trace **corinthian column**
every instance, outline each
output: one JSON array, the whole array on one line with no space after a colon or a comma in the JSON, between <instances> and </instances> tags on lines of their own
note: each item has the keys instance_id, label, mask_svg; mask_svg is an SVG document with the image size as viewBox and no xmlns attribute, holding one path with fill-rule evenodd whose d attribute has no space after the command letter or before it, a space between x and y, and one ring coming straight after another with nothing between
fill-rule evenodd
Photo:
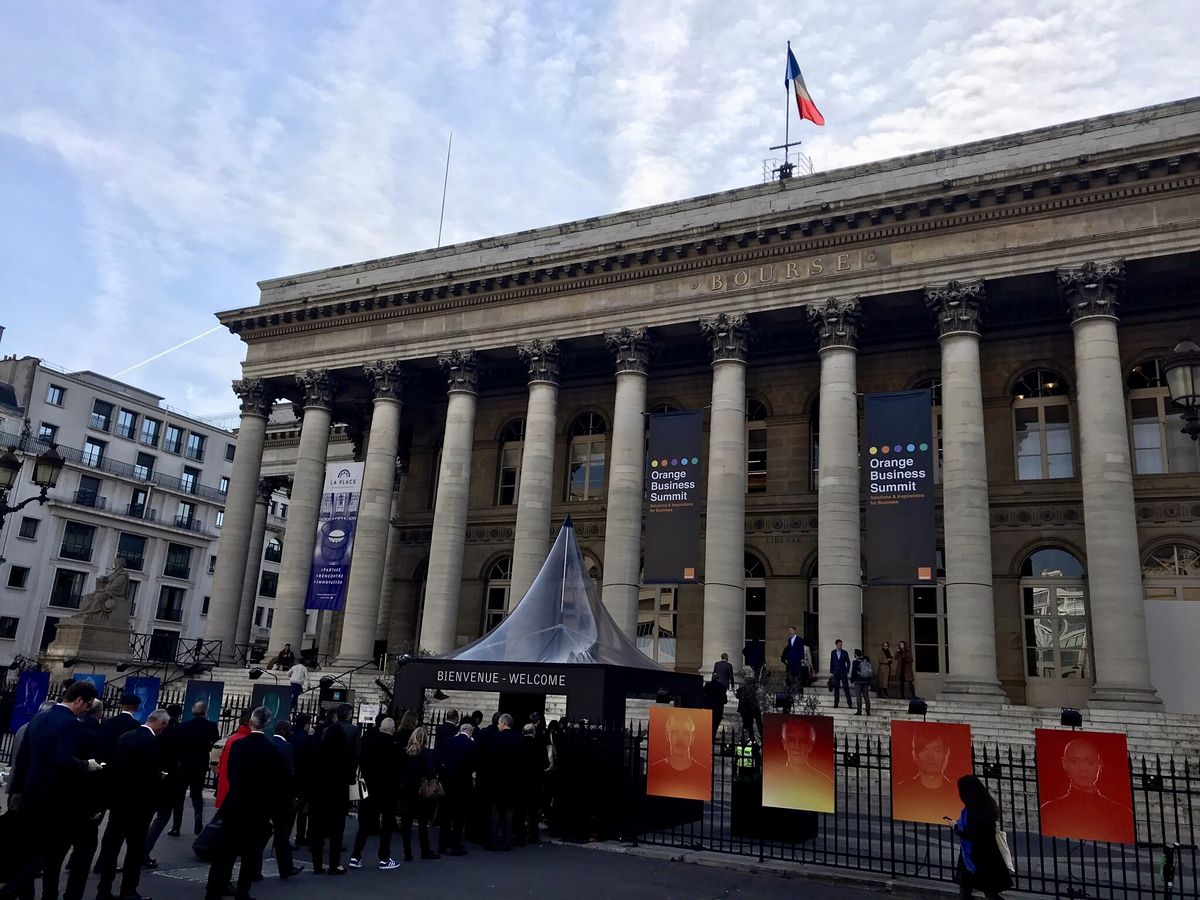
<instances>
[{"instance_id":1,"label":"corinthian column","mask_svg":"<svg viewBox=\"0 0 1200 900\"><path fill-rule=\"evenodd\" d=\"M1151 682L1123 381L1117 334L1117 313L1125 272L1123 259L1057 269L1058 290L1068 306L1074 335L1082 490L1087 558L1088 598L1096 679L1089 703L1096 706L1123 707L1162 706Z\"/></svg>"},{"instance_id":2,"label":"corinthian column","mask_svg":"<svg viewBox=\"0 0 1200 900\"><path fill-rule=\"evenodd\" d=\"M385 554L384 577L380 595L379 610L376 621L376 640L387 640L389 636L390 624L396 608L394 600L395 586L399 578L400 566L404 556L400 530L390 526L401 517L407 480L407 459L399 456L395 462L395 468L387 547ZM411 639L413 628L409 627L407 636ZM389 640L389 651L393 651Z\"/></svg>"},{"instance_id":3,"label":"corinthian column","mask_svg":"<svg viewBox=\"0 0 1200 900\"><path fill-rule=\"evenodd\" d=\"M455 644L467 516L479 373L479 362L473 350L447 352L439 357L439 363L448 376L448 405L431 539L426 596L421 632L421 649L436 653L453 649Z\"/></svg>"},{"instance_id":4,"label":"corinthian column","mask_svg":"<svg viewBox=\"0 0 1200 900\"><path fill-rule=\"evenodd\" d=\"M705 567L702 671L708 671L724 651L734 659L744 644L744 563L745 495L747 486L745 420L746 400L745 381L746 357L750 331L746 316L738 312L701 319L700 327L711 346L713 377L710 422L705 547Z\"/></svg>"},{"instance_id":5,"label":"corinthian column","mask_svg":"<svg viewBox=\"0 0 1200 900\"><path fill-rule=\"evenodd\" d=\"M243 580L248 558L251 538L254 532L254 506L265 440L267 422L273 403L269 387L263 379L235 380L232 388L242 401L237 447L225 508L206 630L207 638L221 641L220 655L222 663L232 663Z\"/></svg>"},{"instance_id":6,"label":"corinthian column","mask_svg":"<svg viewBox=\"0 0 1200 900\"><path fill-rule=\"evenodd\" d=\"M981 279L925 288L926 305L934 312L938 326L941 355L943 461L942 466L944 541L946 573L945 591L949 653L949 674L943 681L942 695L992 702L1005 702L997 673L989 506L981 384L979 320L986 292Z\"/></svg>"},{"instance_id":7,"label":"corinthian column","mask_svg":"<svg viewBox=\"0 0 1200 900\"><path fill-rule=\"evenodd\" d=\"M861 552L860 497L858 455L858 413L856 371L856 350L860 316L858 297L844 299L832 298L807 310L817 334L820 354L818 522L819 651L831 651L839 638L848 648L861 647ZM826 667L826 661L814 659L815 666Z\"/></svg>"},{"instance_id":8,"label":"corinthian column","mask_svg":"<svg viewBox=\"0 0 1200 900\"><path fill-rule=\"evenodd\" d=\"M647 374L650 343L645 327L623 327L616 331L605 333L604 340L615 356L616 386L608 479L602 596L603 603L627 637L636 641L639 591L645 449L645 414L647 389Z\"/></svg>"},{"instance_id":9,"label":"corinthian column","mask_svg":"<svg viewBox=\"0 0 1200 900\"><path fill-rule=\"evenodd\" d=\"M529 369L529 391L515 527L511 587L509 599L510 609L518 603L530 586L545 560L549 550L559 369L561 357L558 341L536 339L517 346L518 353Z\"/></svg>"},{"instance_id":10,"label":"corinthian column","mask_svg":"<svg viewBox=\"0 0 1200 900\"><path fill-rule=\"evenodd\" d=\"M332 376L325 370L309 370L295 379L304 393L302 425L290 501L287 532L281 561L273 622L270 634L268 653L274 655L289 642L297 653L301 649L306 615L305 604L315 545L317 524L324 481L333 403L337 388Z\"/></svg>"},{"instance_id":11,"label":"corinthian column","mask_svg":"<svg viewBox=\"0 0 1200 900\"><path fill-rule=\"evenodd\" d=\"M361 665L373 657L374 645L390 520L404 385L410 380L408 370L400 362L380 360L363 368L373 388L374 396L364 467L362 490L357 517L338 659L338 666L353 667Z\"/></svg>"},{"instance_id":12,"label":"corinthian column","mask_svg":"<svg viewBox=\"0 0 1200 900\"><path fill-rule=\"evenodd\" d=\"M249 644L249 631L256 599L265 539L268 505L275 488L275 479L259 479L254 509L253 524L249 546L235 633L235 643L242 644Z\"/></svg>"}]
</instances>

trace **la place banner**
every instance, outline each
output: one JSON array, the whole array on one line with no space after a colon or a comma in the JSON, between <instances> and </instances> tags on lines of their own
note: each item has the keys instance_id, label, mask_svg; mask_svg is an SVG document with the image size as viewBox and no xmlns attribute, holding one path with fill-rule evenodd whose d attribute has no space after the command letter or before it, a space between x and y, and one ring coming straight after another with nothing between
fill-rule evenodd
<instances>
[{"instance_id":1,"label":"la place banner","mask_svg":"<svg viewBox=\"0 0 1200 900\"><path fill-rule=\"evenodd\" d=\"M360 496L364 464L360 462L328 464L317 525L317 535L306 600L305 609L324 610L339 610L343 609Z\"/></svg>"},{"instance_id":2,"label":"la place banner","mask_svg":"<svg viewBox=\"0 0 1200 900\"><path fill-rule=\"evenodd\" d=\"M648 504L643 584L676 584L697 582L701 578L699 533L700 513L698 494L702 469L701 457L703 413L698 410L650 414L649 449L646 489Z\"/></svg>"},{"instance_id":3,"label":"la place banner","mask_svg":"<svg viewBox=\"0 0 1200 900\"><path fill-rule=\"evenodd\" d=\"M866 395L863 458L865 469L867 582L872 585L908 585L934 579L936 564L936 546L933 471L935 449L931 433L931 394L926 390L872 394Z\"/></svg>"}]
</instances>

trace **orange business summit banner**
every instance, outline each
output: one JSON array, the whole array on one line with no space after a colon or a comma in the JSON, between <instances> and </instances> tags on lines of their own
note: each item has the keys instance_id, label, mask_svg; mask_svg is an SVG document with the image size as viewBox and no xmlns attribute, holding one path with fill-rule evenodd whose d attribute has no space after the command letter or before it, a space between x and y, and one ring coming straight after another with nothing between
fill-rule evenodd
<instances>
[{"instance_id":1,"label":"orange business summit banner","mask_svg":"<svg viewBox=\"0 0 1200 900\"><path fill-rule=\"evenodd\" d=\"M773 714L764 715L762 806L833 813L835 808L834 773L834 730L832 717Z\"/></svg>"},{"instance_id":2,"label":"orange business summit banner","mask_svg":"<svg viewBox=\"0 0 1200 900\"><path fill-rule=\"evenodd\" d=\"M1041 832L1045 836L1131 844L1135 842L1134 821L1126 735L1119 733L1038 729L1035 733Z\"/></svg>"},{"instance_id":3,"label":"orange business summit banner","mask_svg":"<svg viewBox=\"0 0 1200 900\"><path fill-rule=\"evenodd\" d=\"M958 795L957 782L959 778L972 773L971 734L970 725L893 720L891 749L892 815L894 819L943 825L958 818L963 805Z\"/></svg>"},{"instance_id":4,"label":"orange business summit banner","mask_svg":"<svg viewBox=\"0 0 1200 900\"><path fill-rule=\"evenodd\" d=\"M647 795L707 801L711 799L712 775L712 711L705 709L675 708L657 705L650 708L647 778Z\"/></svg>"}]
</instances>

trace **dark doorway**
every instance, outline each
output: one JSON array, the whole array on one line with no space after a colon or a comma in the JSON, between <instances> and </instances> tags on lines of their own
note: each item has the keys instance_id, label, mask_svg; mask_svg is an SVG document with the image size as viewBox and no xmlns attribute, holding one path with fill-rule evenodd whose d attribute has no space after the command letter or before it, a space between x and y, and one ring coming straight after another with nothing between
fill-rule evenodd
<instances>
[{"instance_id":1,"label":"dark doorway","mask_svg":"<svg viewBox=\"0 0 1200 900\"><path fill-rule=\"evenodd\" d=\"M522 693L503 693L499 695L499 702L498 711L512 716L514 723L514 728L519 731L529 720L530 714L534 712L540 713L544 719L546 698L544 694Z\"/></svg>"}]
</instances>

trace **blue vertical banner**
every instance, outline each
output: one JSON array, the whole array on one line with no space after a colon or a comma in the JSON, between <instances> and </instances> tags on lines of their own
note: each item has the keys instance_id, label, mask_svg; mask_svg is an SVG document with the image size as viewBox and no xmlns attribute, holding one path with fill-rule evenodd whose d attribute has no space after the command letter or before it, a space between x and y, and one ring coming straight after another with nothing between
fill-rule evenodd
<instances>
[{"instance_id":1,"label":"blue vertical banner","mask_svg":"<svg viewBox=\"0 0 1200 900\"><path fill-rule=\"evenodd\" d=\"M932 437L931 393L927 390L866 394L862 460L865 474L867 583L871 585L909 585L932 581L936 573L936 539L934 483L934 461L936 450Z\"/></svg>"},{"instance_id":2,"label":"blue vertical banner","mask_svg":"<svg viewBox=\"0 0 1200 900\"><path fill-rule=\"evenodd\" d=\"M161 684L159 677L145 676L127 677L122 693L138 697L140 701L139 706L133 717L141 724L145 724L149 715L156 708Z\"/></svg>"},{"instance_id":3,"label":"blue vertical banner","mask_svg":"<svg viewBox=\"0 0 1200 900\"><path fill-rule=\"evenodd\" d=\"M317 524L317 535L306 600L305 608L315 610L341 610L344 604L360 497L364 464L360 462L328 464Z\"/></svg>"},{"instance_id":4,"label":"blue vertical banner","mask_svg":"<svg viewBox=\"0 0 1200 900\"><path fill-rule=\"evenodd\" d=\"M219 681L189 680L186 685L184 703L185 717L191 718L191 711L197 702L204 702L207 708L206 717L209 721L220 724L224 683Z\"/></svg>"},{"instance_id":5,"label":"blue vertical banner","mask_svg":"<svg viewBox=\"0 0 1200 900\"><path fill-rule=\"evenodd\" d=\"M36 715L41 704L48 699L50 672L21 671L18 678L15 701L9 725L9 732L15 732Z\"/></svg>"}]
</instances>

